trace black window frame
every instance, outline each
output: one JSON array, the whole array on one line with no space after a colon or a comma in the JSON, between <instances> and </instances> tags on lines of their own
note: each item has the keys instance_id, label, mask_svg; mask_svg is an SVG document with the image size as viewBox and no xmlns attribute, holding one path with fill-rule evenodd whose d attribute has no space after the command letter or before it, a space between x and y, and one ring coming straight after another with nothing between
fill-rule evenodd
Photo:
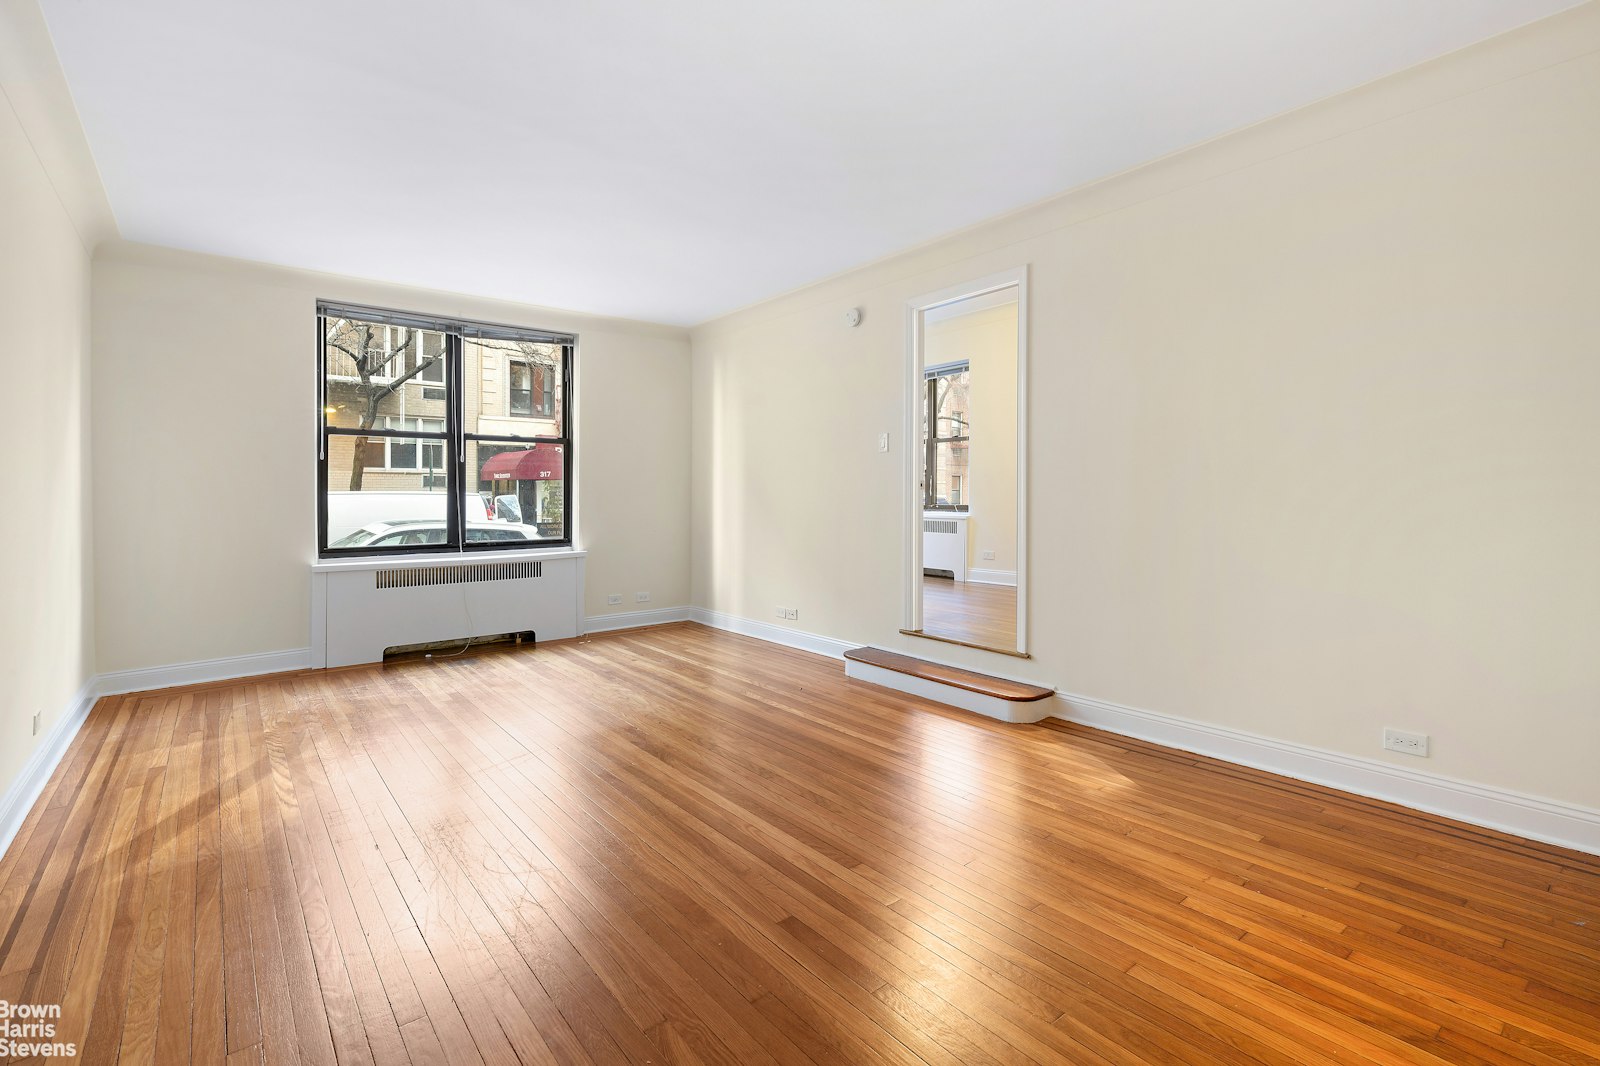
<instances>
[{"instance_id":1,"label":"black window frame","mask_svg":"<svg viewBox=\"0 0 1600 1066\"><path fill-rule=\"evenodd\" d=\"M319 559L366 558L428 554L463 554L571 548L574 542L573 475L575 456L574 368L578 338L576 334L422 315L389 309L318 300L316 313L317 451L317 546ZM402 439L443 443L446 473L446 538L442 544L373 549L369 547L329 548L328 503L331 443L334 436ZM444 333L445 429L443 433L331 426L328 417L327 319L337 318ZM560 537L534 540L468 540L462 514L465 497L467 445L472 442L499 444L557 444L562 451L562 509ZM464 345L472 337L555 345L562 349L560 381L560 434L554 435L467 433ZM415 380L424 388L434 389L442 386L419 375Z\"/></svg>"},{"instance_id":2,"label":"black window frame","mask_svg":"<svg viewBox=\"0 0 1600 1066\"><path fill-rule=\"evenodd\" d=\"M971 505L965 501L959 504L938 504L937 499L936 471L937 467L937 451L940 444L970 444L970 433L954 436L938 436L938 381L943 378L970 372L970 360L960 360L924 368L924 446L923 507L925 511L959 513L968 513Z\"/></svg>"}]
</instances>

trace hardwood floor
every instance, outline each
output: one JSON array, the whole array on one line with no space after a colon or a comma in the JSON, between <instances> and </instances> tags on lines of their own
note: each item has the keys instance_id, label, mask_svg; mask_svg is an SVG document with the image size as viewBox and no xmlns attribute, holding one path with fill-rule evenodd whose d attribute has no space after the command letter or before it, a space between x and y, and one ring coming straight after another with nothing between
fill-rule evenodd
<instances>
[{"instance_id":1,"label":"hardwood floor","mask_svg":"<svg viewBox=\"0 0 1600 1066\"><path fill-rule=\"evenodd\" d=\"M92 1063L777 1063L1422 1062L1547 1064L1600 1061L1600 860L1070 725L1008 726L843 678L840 663L685 623L475 658L300 675L101 701L0 866L0 1000L63 1004L59 1034Z\"/></svg>"},{"instance_id":2,"label":"hardwood floor","mask_svg":"<svg viewBox=\"0 0 1600 1066\"><path fill-rule=\"evenodd\" d=\"M965 643L1002 650L1014 650L1017 645L1017 595L1014 587L923 576L923 632Z\"/></svg>"}]
</instances>

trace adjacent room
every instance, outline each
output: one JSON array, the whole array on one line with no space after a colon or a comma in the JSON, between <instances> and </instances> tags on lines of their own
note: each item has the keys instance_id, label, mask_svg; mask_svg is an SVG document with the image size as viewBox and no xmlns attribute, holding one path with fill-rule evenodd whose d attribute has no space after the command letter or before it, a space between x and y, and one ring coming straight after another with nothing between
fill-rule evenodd
<instances>
[{"instance_id":1,"label":"adjacent room","mask_svg":"<svg viewBox=\"0 0 1600 1066\"><path fill-rule=\"evenodd\" d=\"M0 632L12 657L0 683L0 1062L873 1066L1183 1063L1600 1063L1600 0L1300 0L849 3L330 4L0 0L0 313L12 451Z\"/></svg>"}]
</instances>

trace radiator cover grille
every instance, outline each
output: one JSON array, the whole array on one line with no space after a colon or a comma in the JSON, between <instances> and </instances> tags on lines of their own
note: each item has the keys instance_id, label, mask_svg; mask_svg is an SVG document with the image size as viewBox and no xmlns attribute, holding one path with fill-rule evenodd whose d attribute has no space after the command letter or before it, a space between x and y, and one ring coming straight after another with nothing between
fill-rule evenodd
<instances>
[{"instance_id":1,"label":"radiator cover grille","mask_svg":"<svg viewBox=\"0 0 1600 1066\"><path fill-rule=\"evenodd\" d=\"M450 564L374 570L376 589L394 589L476 582L538 578L542 576L542 563L538 561L515 561L481 564Z\"/></svg>"},{"instance_id":2,"label":"radiator cover grille","mask_svg":"<svg viewBox=\"0 0 1600 1066\"><path fill-rule=\"evenodd\" d=\"M953 520L941 519L932 519L924 521L924 533L955 534L957 530L957 522Z\"/></svg>"}]
</instances>

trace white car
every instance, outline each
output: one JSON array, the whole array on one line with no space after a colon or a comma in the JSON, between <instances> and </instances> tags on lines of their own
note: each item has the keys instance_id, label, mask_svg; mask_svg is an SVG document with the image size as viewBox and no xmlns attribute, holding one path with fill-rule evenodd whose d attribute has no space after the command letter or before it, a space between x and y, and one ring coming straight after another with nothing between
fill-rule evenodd
<instances>
[{"instance_id":1,"label":"white car","mask_svg":"<svg viewBox=\"0 0 1600 1066\"><path fill-rule=\"evenodd\" d=\"M390 549L402 547L440 545L447 542L447 530L444 522L425 520L402 520L370 523L329 544L329 549L346 549L359 548ZM528 542L542 539L536 527L506 522L467 522L466 543Z\"/></svg>"},{"instance_id":2,"label":"white car","mask_svg":"<svg viewBox=\"0 0 1600 1066\"><path fill-rule=\"evenodd\" d=\"M396 523L402 520L414 520L444 522L448 497L445 492L405 491L329 491L326 500L327 536L331 546L351 533L378 522ZM463 512L468 522L487 521L496 518L489 499L482 493L469 492L463 495Z\"/></svg>"}]
</instances>

